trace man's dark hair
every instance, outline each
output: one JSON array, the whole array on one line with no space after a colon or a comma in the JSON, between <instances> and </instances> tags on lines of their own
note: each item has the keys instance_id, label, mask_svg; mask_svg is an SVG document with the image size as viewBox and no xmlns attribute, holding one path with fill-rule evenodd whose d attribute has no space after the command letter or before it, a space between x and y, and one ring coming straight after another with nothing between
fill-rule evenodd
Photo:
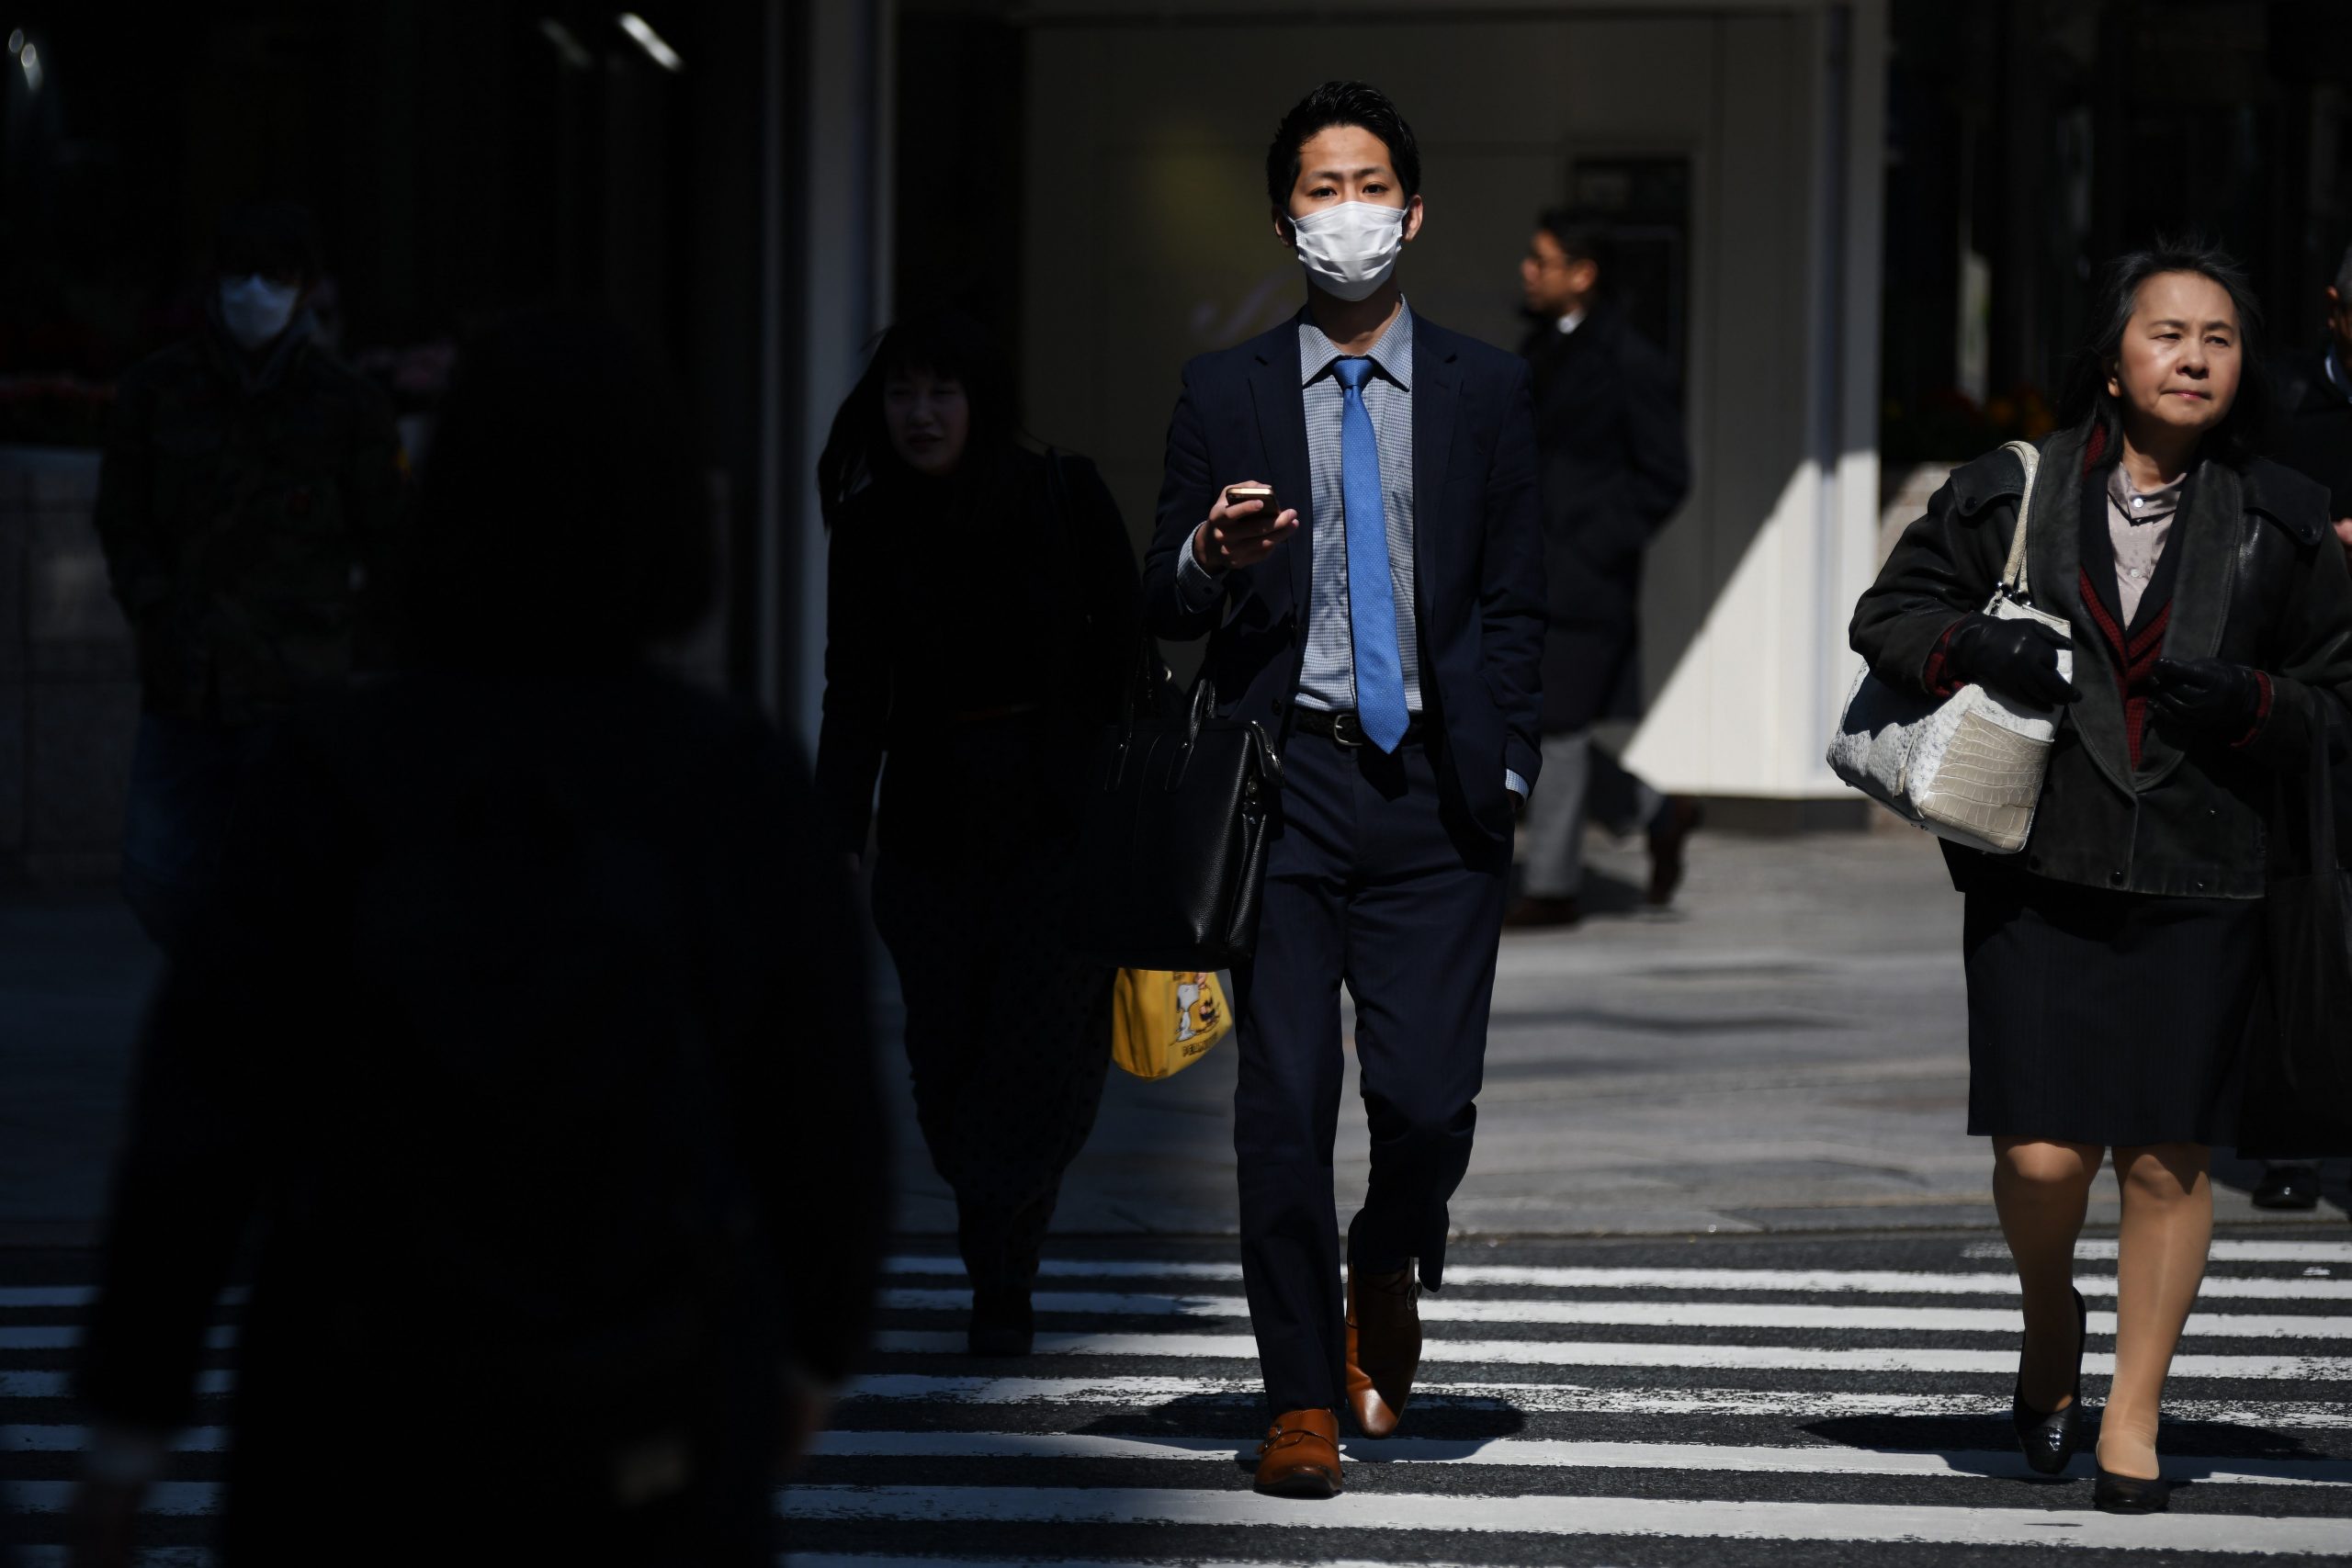
<instances>
[{"instance_id":1,"label":"man's dark hair","mask_svg":"<svg viewBox=\"0 0 2352 1568\"><path fill-rule=\"evenodd\" d=\"M2158 236L2152 245L2122 254L2110 263L2090 315L2090 332L2069 362L2058 411L2060 425L2085 430L2106 459L2117 457L2122 450L2121 409L2106 386L2144 282L2166 273L2189 273L2211 280L2226 293L2238 318L2241 378L2230 412L2204 438L2203 451L2234 467L2253 457L2270 419L2272 393L2263 357L2261 312L2248 276L2233 255L2208 237L2190 235L2180 237Z\"/></svg>"},{"instance_id":2,"label":"man's dark hair","mask_svg":"<svg viewBox=\"0 0 2352 1568\"><path fill-rule=\"evenodd\" d=\"M907 316L885 331L876 341L867 368L837 412L816 468L820 508L828 527L835 521L844 502L869 483L905 478L910 472L891 444L884 419L884 392L892 377L918 370L959 382L970 411L967 445L958 467L959 479L985 480L997 476L1017 447L1019 426L1014 378L1008 360L989 331L971 316L951 307L933 307Z\"/></svg>"},{"instance_id":3,"label":"man's dark hair","mask_svg":"<svg viewBox=\"0 0 2352 1568\"><path fill-rule=\"evenodd\" d=\"M1266 155L1267 191L1275 212L1287 215L1289 197L1299 177L1303 144L1326 129L1341 125L1359 127L1381 140L1388 151L1389 160L1408 200L1419 193L1421 170L1418 144L1409 126L1388 96L1367 83L1332 80L1317 87L1291 108L1279 124Z\"/></svg>"},{"instance_id":4,"label":"man's dark hair","mask_svg":"<svg viewBox=\"0 0 2352 1568\"><path fill-rule=\"evenodd\" d=\"M213 271L221 276L296 274L307 281L316 281L322 271L321 243L315 220L306 208L289 201L242 202L224 210L215 229L212 248Z\"/></svg>"},{"instance_id":5,"label":"man's dark hair","mask_svg":"<svg viewBox=\"0 0 2352 1568\"><path fill-rule=\"evenodd\" d=\"M1613 260L1612 226L1606 215L1586 209L1564 206L1550 208L1537 216L1536 229L1552 236L1571 261L1589 261L1596 267L1600 283L1608 282Z\"/></svg>"},{"instance_id":6,"label":"man's dark hair","mask_svg":"<svg viewBox=\"0 0 2352 1568\"><path fill-rule=\"evenodd\" d=\"M492 323L463 344L422 471L413 521L394 581L396 627L411 660L473 668L600 669L624 665L698 625L716 589L718 546L690 426L652 353L619 325L592 310L560 306L522 311Z\"/></svg>"}]
</instances>

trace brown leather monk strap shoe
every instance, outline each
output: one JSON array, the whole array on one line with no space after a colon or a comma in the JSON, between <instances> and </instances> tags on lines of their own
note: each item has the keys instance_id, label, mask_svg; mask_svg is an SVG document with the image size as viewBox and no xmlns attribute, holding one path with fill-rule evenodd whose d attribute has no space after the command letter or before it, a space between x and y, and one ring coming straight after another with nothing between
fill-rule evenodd
<instances>
[{"instance_id":1,"label":"brown leather monk strap shoe","mask_svg":"<svg viewBox=\"0 0 2352 1568\"><path fill-rule=\"evenodd\" d=\"M1307 1409L1283 1413L1275 1421L1260 1446L1255 1487L1261 1493L1295 1498L1329 1498L1341 1491L1337 1416L1328 1409Z\"/></svg>"},{"instance_id":2,"label":"brown leather monk strap shoe","mask_svg":"<svg viewBox=\"0 0 2352 1568\"><path fill-rule=\"evenodd\" d=\"M1377 1439L1396 1431L1417 1374L1422 1342L1414 1266L1409 1261L1406 1268L1390 1273L1359 1273L1351 1263L1349 1269L1346 1325L1346 1381L1349 1404L1364 1436Z\"/></svg>"}]
</instances>

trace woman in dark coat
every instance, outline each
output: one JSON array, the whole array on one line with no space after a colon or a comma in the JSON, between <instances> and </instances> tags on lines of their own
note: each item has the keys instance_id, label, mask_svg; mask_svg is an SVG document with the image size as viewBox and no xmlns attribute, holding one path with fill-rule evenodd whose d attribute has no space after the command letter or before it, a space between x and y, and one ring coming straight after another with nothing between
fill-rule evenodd
<instances>
[{"instance_id":1,"label":"woman in dark coat","mask_svg":"<svg viewBox=\"0 0 2352 1568\"><path fill-rule=\"evenodd\" d=\"M149 1021L79 1389L104 1429L85 1562L117 1562L140 1449L191 1417L214 1300L250 1231L253 1282L239 1330L222 1559L230 1565L442 1562L772 1564L775 1468L863 1347L887 1208L882 1118L849 891L794 750L753 711L657 672L647 650L699 622L713 582L713 554L692 441L646 355L594 318L542 312L503 323L467 346L424 475L412 551L399 584L406 671L286 727L256 766L232 830L221 897L175 958Z\"/></svg>"},{"instance_id":2,"label":"woman in dark coat","mask_svg":"<svg viewBox=\"0 0 2352 1568\"><path fill-rule=\"evenodd\" d=\"M1905 534L1854 616L1852 643L1883 679L1937 695L1968 683L2063 713L2030 843L2014 858L1946 847L1964 911L1972 1075L1969 1132L1994 1139L1996 1201L2022 1284L2026 1334L2013 1416L2036 1469L2062 1470L2077 1439L2079 1366L2087 1317L2070 1280L2075 1243L2101 1158L2111 1149L2122 1201L2115 1371L2098 1435L2098 1506L2132 1513L2165 1506L2156 1440L2162 1383L2201 1279L2211 1221L2210 1145L2231 1138L2222 1123L2264 964L2265 841L2283 782L2301 778L2312 740L2352 697L2352 587L2321 488L2247 450L2265 413L2251 291L2234 262L2210 248L2167 246L2122 257L2111 273L2035 480L2029 566L2038 605L2072 622L2070 676L2054 632L1980 614L2000 575L2017 518L2023 468L2004 450L1960 468Z\"/></svg>"},{"instance_id":3,"label":"woman in dark coat","mask_svg":"<svg viewBox=\"0 0 2352 1568\"><path fill-rule=\"evenodd\" d=\"M1109 1063L1113 969L1073 953L1064 928L1089 761L1144 647L1133 550L1114 503L1091 463L1070 456L1035 454L1016 442L1011 376L978 325L953 312L932 312L891 328L836 420L820 467L820 491L831 532L826 684L817 775L843 851L864 856L880 777L873 908L901 979L907 1050L920 1123L934 1166L956 1196L959 1246L974 1291L970 1346L977 1354L1025 1355L1033 1344L1030 1291L1064 1172L1091 1133Z\"/></svg>"}]
</instances>

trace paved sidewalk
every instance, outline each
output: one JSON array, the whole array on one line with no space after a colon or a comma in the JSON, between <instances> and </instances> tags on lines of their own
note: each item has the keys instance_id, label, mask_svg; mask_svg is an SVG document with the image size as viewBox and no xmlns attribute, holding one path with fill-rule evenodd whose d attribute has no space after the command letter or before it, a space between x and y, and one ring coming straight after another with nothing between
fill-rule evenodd
<instances>
[{"instance_id":1,"label":"paved sidewalk","mask_svg":"<svg viewBox=\"0 0 2352 1568\"><path fill-rule=\"evenodd\" d=\"M1639 852L1596 847L1595 915L1576 930L1505 937L1476 1154L1452 1214L1457 1232L1490 1236L1734 1233L1993 1225L1986 1143L1965 1136L1967 1072L1960 905L1931 840L1902 830L1791 837L1701 836L1677 910L1660 919L1639 909L1634 885L1645 870ZM1237 1229L1229 1135L1236 1055L1229 1042L1176 1079L1147 1085L1114 1070L1098 1129L1068 1182L1056 1229L1075 1234L1227 1234ZM913 1139L900 1152L903 1230L952 1233L953 1204ZM1366 1179L1364 1130L1351 1065L1337 1161L1343 1216ZM2245 1198L2255 1168L2224 1161L2216 1214L2242 1223L2272 1220ZM2093 1225L2116 1220L2115 1190L2104 1181L2092 1201ZM2328 1168L2332 1217L2344 1217L2342 1162Z\"/></svg>"},{"instance_id":2,"label":"paved sidewalk","mask_svg":"<svg viewBox=\"0 0 2352 1568\"><path fill-rule=\"evenodd\" d=\"M1792 838L1702 837L1679 911L1657 919L1635 909L1639 855L1608 849L1597 854L1596 915L1577 931L1510 937L1503 947L1477 1152L1453 1213L1458 1229L1485 1236L1690 1234L1991 1224L1984 1146L1964 1135L1966 1070L1958 901L1928 841L1912 835L1874 833ZM131 1037L158 964L129 916L112 897L0 892L0 1246L86 1246L95 1236L119 1131ZM1229 1043L1177 1079L1145 1085L1114 1071L1100 1125L1069 1183L1057 1229L1102 1235L1224 1235L1235 1229L1229 1109L1236 1056ZM899 1110L900 1229L918 1235L952 1232L952 1203L924 1159L906 1100L894 999L884 999L885 1068ZM1351 1092L1343 1102L1338 1176L1343 1196L1361 1191L1365 1170L1362 1115ZM2240 1190L2250 1168L2225 1164L2218 1209L2225 1220L2264 1221ZM2330 1217L2346 1209L2343 1167L2330 1168ZM2101 1187L2092 1223L2114 1219L2112 1188Z\"/></svg>"}]
</instances>

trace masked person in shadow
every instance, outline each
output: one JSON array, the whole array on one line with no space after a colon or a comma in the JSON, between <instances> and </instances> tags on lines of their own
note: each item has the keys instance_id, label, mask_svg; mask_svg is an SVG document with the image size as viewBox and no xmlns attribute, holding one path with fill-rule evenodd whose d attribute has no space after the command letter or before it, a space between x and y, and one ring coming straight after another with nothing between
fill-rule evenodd
<instances>
[{"instance_id":1,"label":"masked person in shadow","mask_svg":"<svg viewBox=\"0 0 2352 1568\"><path fill-rule=\"evenodd\" d=\"M1072 952L1065 924L1080 812L1094 750L1144 649L1135 558L1115 504L1091 462L1021 445L1011 371L981 327L961 313L941 309L909 318L882 335L865 374L839 411L819 466L819 489L831 532L828 642L818 778L842 850L856 859L876 833L873 914L898 968L905 1007L905 1043L920 1124L933 1165L956 1195L959 1247L974 1292L969 1343L975 1355L1026 1355L1034 1343L1031 1289L1064 1172L1091 1132L1110 1060L1113 969Z\"/></svg>"},{"instance_id":2,"label":"masked person in shadow","mask_svg":"<svg viewBox=\"0 0 2352 1568\"><path fill-rule=\"evenodd\" d=\"M862 957L847 887L794 749L752 711L656 672L646 655L704 616L717 554L689 434L647 355L598 319L552 311L512 319L469 346L444 407L399 585L402 672L285 722L254 764L233 823L214 910L176 953L147 1024L78 1389L100 1433L82 1506L85 1564L109 1568L163 1438L195 1413L209 1315L242 1242L251 1239L252 1284L237 1336L221 1560L227 1565L426 1562L772 1564L776 1458L798 1447L864 1341L888 1198Z\"/></svg>"},{"instance_id":3,"label":"masked person in shadow","mask_svg":"<svg viewBox=\"0 0 2352 1568\"><path fill-rule=\"evenodd\" d=\"M2024 492L2024 466L2005 447L1958 468L1905 535L1853 617L1852 642L1882 680L1935 697L1972 684L2061 716L2029 843L2005 858L1944 845L1963 895L1971 1069L1969 1132L1993 1140L1995 1203L2020 1279L2025 1331L2012 1416L2026 1459L2037 1472L2061 1472L2080 1440L2088 1313L2071 1276L2091 1186L2110 1150L2121 1200L2113 1375L2097 1433L2098 1507L2147 1513L2168 1504L2157 1443L2162 1387L2202 1278L2211 1225L2211 1145L2231 1140L2229 1100L2262 985L2272 809L2352 698L2352 586L2321 487L2249 450L2266 412L2252 289L2235 262L2211 246L2161 243L2113 265L2070 373L2058 431L2042 445L2030 510L2029 576L2037 606L2070 623L2071 641L2039 623L1981 614L2004 570Z\"/></svg>"},{"instance_id":4,"label":"masked person in shadow","mask_svg":"<svg viewBox=\"0 0 2352 1568\"><path fill-rule=\"evenodd\" d=\"M405 473L390 400L317 344L310 302L320 277L319 241L308 213L286 203L230 209L214 234L214 284L197 335L138 365L123 378L106 439L95 520L117 597L134 633L144 706L130 777L123 855L124 895L152 937L168 951L185 933L214 878L239 783L275 724L304 705L340 692L354 666L364 584L393 548Z\"/></svg>"}]
</instances>

